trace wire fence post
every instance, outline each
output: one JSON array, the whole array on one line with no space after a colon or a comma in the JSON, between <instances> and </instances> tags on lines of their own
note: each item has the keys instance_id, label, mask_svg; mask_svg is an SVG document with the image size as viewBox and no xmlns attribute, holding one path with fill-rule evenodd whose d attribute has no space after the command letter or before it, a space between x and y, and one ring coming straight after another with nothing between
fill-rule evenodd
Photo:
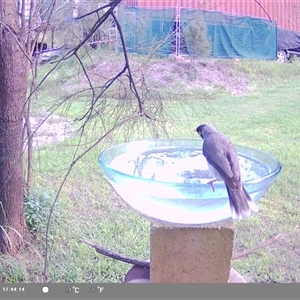
<instances>
[{"instance_id":1,"label":"wire fence post","mask_svg":"<svg viewBox=\"0 0 300 300\"><path fill-rule=\"evenodd\" d=\"M180 34L181 34L180 30L181 26L180 21L180 3L177 3L176 8L176 16L175 20L176 26L175 25L176 31L175 35L176 43L176 56L178 56L182 53L180 52L181 46L181 41L180 43L181 38Z\"/></svg>"}]
</instances>

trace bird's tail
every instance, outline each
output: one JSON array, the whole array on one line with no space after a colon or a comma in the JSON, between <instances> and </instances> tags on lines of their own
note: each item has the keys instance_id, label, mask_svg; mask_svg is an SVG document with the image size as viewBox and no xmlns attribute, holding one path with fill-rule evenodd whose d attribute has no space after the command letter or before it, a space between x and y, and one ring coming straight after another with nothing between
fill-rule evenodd
<instances>
[{"instance_id":1,"label":"bird's tail","mask_svg":"<svg viewBox=\"0 0 300 300\"><path fill-rule=\"evenodd\" d=\"M226 184L226 186L229 198L230 206L232 214L232 218L240 220L251 216L252 212L258 212L258 208L256 204L251 198L245 189L243 185L241 190L237 190L233 191L229 189Z\"/></svg>"}]
</instances>

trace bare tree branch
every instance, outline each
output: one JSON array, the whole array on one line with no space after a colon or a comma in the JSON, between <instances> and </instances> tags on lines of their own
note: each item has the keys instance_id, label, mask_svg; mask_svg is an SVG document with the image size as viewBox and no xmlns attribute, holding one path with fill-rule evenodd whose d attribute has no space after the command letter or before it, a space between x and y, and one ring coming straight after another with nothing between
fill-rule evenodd
<instances>
[{"instance_id":1,"label":"bare tree branch","mask_svg":"<svg viewBox=\"0 0 300 300\"><path fill-rule=\"evenodd\" d=\"M140 115L141 115L145 114L146 117L148 117L145 113L144 110L142 103L142 101L136 88L132 75L128 58L127 51L123 51L124 55L124 57L127 69L128 69L128 76L130 83L131 89L134 93L137 99L139 107L139 111ZM114 19L115 22L119 33L123 49L127 49L126 48L125 42L121 27L114 13L112 12L111 14Z\"/></svg>"},{"instance_id":2,"label":"bare tree branch","mask_svg":"<svg viewBox=\"0 0 300 300\"><path fill-rule=\"evenodd\" d=\"M111 3L108 4L103 6L101 6L101 7L97 9L87 13L83 15L76 18L78 20L85 18L91 15L96 13L97 14L100 12L98 11L104 10L106 8L112 8ZM115 7L123 0L118 0L114 2L117 2L116 5L113 5L113 9L111 10L115 9Z\"/></svg>"},{"instance_id":3,"label":"bare tree branch","mask_svg":"<svg viewBox=\"0 0 300 300\"><path fill-rule=\"evenodd\" d=\"M26 52L25 53L24 49L20 43L19 40L16 35L14 31L8 26L4 23L0 21L0 24L3 26L11 33L20 49L24 55L30 62L31 64L32 62L30 58Z\"/></svg>"}]
</instances>

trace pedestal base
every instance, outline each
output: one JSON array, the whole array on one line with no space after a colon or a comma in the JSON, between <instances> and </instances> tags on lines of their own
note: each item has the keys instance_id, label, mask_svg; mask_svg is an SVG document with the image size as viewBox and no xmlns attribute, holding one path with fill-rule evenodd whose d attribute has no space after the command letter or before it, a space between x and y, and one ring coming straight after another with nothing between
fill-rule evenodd
<instances>
[{"instance_id":1,"label":"pedestal base","mask_svg":"<svg viewBox=\"0 0 300 300\"><path fill-rule=\"evenodd\" d=\"M128 272L125 277L125 283L150 283L150 269L140 267L136 266L133 266ZM230 270L229 280L228 278L228 283L246 283L246 282L242 276L236 271L232 268Z\"/></svg>"},{"instance_id":2,"label":"pedestal base","mask_svg":"<svg viewBox=\"0 0 300 300\"><path fill-rule=\"evenodd\" d=\"M229 277L233 247L234 231L233 220L214 223L203 226L186 227L182 226L178 227L167 226L159 223L152 223L150 241L151 264L150 271L150 281L153 283L227 283Z\"/></svg>"}]
</instances>

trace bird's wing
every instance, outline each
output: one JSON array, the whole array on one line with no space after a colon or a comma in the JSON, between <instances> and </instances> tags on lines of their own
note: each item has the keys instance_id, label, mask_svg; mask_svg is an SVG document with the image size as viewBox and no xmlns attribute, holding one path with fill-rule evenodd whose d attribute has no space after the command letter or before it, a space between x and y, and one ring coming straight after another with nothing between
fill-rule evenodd
<instances>
[{"instance_id":1,"label":"bird's wing","mask_svg":"<svg viewBox=\"0 0 300 300\"><path fill-rule=\"evenodd\" d=\"M229 181L225 181L230 188L234 190L235 189L241 190L240 189L242 188L241 175L239 163L238 156L235 151L233 145L231 151L228 151L226 156L227 156L228 161L232 172L232 176Z\"/></svg>"},{"instance_id":2,"label":"bird's wing","mask_svg":"<svg viewBox=\"0 0 300 300\"><path fill-rule=\"evenodd\" d=\"M237 156L233 147L230 152L228 149L231 145L230 143L229 145L227 140L220 139L220 136L217 136L218 140L212 139L208 139L204 141L203 148L203 154L206 158L209 163L217 170L222 178L229 188L233 190L238 188L240 184L240 176L238 160Z\"/></svg>"}]
</instances>

